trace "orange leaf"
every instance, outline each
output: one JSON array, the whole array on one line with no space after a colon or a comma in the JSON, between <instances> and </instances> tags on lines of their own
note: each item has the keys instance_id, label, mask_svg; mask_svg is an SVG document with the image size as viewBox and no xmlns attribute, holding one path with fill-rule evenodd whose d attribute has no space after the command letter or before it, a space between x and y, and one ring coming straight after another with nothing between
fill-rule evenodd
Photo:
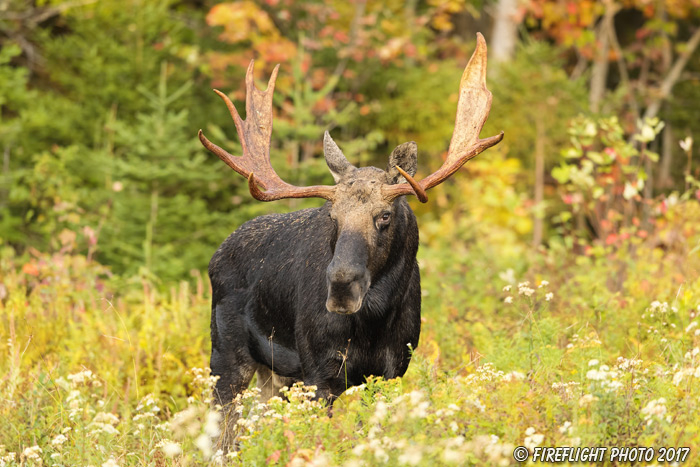
<instances>
[{"instance_id":1,"label":"orange leaf","mask_svg":"<svg viewBox=\"0 0 700 467\"><path fill-rule=\"evenodd\" d=\"M266 461L268 464L275 463L278 461L281 456L281 451L279 450L277 450L269 456L267 457Z\"/></svg>"},{"instance_id":2,"label":"orange leaf","mask_svg":"<svg viewBox=\"0 0 700 467\"><path fill-rule=\"evenodd\" d=\"M31 275L33 276L37 276L39 275L39 271L35 263L27 263L23 265L22 270L25 274Z\"/></svg>"}]
</instances>

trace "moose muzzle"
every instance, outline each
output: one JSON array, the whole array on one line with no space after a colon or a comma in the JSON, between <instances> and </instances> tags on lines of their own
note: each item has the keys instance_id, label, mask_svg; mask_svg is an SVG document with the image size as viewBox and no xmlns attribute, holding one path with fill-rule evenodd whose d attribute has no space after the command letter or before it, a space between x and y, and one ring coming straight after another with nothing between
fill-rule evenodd
<instances>
[{"instance_id":1,"label":"moose muzzle","mask_svg":"<svg viewBox=\"0 0 700 467\"><path fill-rule=\"evenodd\" d=\"M350 314L355 313L361 309L363 301L371 283L370 274L367 268L368 255L366 241L359 232L343 232L338 239L333 259L327 269L327 278L328 292L326 307L328 311L343 314Z\"/></svg>"}]
</instances>

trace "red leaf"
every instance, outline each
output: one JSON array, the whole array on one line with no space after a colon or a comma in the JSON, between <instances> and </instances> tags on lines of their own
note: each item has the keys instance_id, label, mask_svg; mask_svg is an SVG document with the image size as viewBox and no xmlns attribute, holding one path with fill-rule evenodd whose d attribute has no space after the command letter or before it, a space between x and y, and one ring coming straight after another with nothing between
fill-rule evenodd
<instances>
[{"instance_id":1,"label":"red leaf","mask_svg":"<svg viewBox=\"0 0 700 467\"><path fill-rule=\"evenodd\" d=\"M277 450L269 456L267 457L266 462L269 464L278 462L280 457L281 457L281 451L279 450Z\"/></svg>"},{"instance_id":2,"label":"red leaf","mask_svg":"<svg viewBox=\"0 0 700 467\"><path fill-rule=\"evenodd\" d=\"M289 430L285 430L283 434L288 439L290 444L292 444L294 441L295 437L293 432Z\"/></svg>"}]
</instances>

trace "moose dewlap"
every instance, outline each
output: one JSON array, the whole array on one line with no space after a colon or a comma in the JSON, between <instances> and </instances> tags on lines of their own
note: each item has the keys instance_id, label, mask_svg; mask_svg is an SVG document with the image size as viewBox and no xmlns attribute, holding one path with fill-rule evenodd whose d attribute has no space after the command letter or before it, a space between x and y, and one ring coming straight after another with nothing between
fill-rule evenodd
<instances>
[{"instance_id":1,"label":"moose dewlap","mask_svg":"<svg viewBox=\"0 0 700 467\"><path fill-rule=\"evenodd\" d=\"M422 203L427 201L426 191L443 182L469 160L502 140L503 134L480 140L478 136L487 118L492 97L485 84L487 52L483 35L477 34L477 46L462 76L454 131L445 162L438 171L419 181L415 180L418 147L412 142L402 144L391 153L386 171L372 167L357 168L350 164L327 132L324 136L324 155L336 185L296 187L283 181L271 167L269 151L272 131L272 99L279 65L273 72L265 92L255 88L252 61L246 73L246 120L242 120L230 99L217 90L233 117L244 155L235 157L211 142L199 131L201 143L247 180L252 197L262 201L316 196L327 200L323 207L258 217L242 225L225 240L214 255L208 268L213 290L211 324L212 353L210 365L213 375L219 376L215 397L224 408L248 386L255 372L266 397L276 395L280 387L298 381L318 387L316 397L326 399L331 404L348 387L361 384L370 374L391 378L403 375L409 365L410 349L418 346L421 308L420 274L416 258L418 246L417 221L404 195L416 195Z\"/></svg>"}]
</instances>

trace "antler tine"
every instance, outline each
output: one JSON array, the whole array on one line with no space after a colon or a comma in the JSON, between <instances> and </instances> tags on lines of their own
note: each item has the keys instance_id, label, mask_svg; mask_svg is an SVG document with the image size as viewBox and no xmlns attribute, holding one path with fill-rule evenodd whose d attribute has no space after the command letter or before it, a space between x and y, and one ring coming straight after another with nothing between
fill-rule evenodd
<instances>
[{"instance_id":1,"label":"antler tine","mask_svg":"<svg viewBox=\"0 0 700 467\"><path fill-rule=\"evenodd\" d=\"M254 60L251 60L246 72L246 76L245 80L246 84L246 119L253 108L272 109L273 96L280 64L276 65L272 72L268 82L267 88L263 91L259 90L256 86L254 80Z\"/></svg>"},{"instance_id":2,"label":"antler tine","mask_svg":"<svg viewBox=\"0 0 700 467\"><path fill-rule=\"evenodd\" d=\"M247 178L250 171L246 169L241 157L237 157L232 155L217 145L208 140L200 129L198 133L200 141L207 149L215 154L230 167L237 172ZM216 89L213 91L222 98L226 104L233 120L239 135L243 135L243 121L240 117L234 105L227 95ZM240 138L244 153L246 153L246 143L244 138Z\"/></svg>"},{"instance_id":3,"label":"antler tine","mask_svg":"<svg viewBox=\"0 0 700 467\"><path fill-rule=\"evenodd\" d=\"M460 83L458 105L453 136L451 140L446 160L438 170L424 179L418 182L404 175L409 183L386 186L385 191L388 200L399 196L413 194L417 195L421 202L427 202L425 191L438 185L451 176L468 161L490 147L498 143L503 139L504 133L484 139L479 139L479 134L489 114L492 99L492 95L486 86L487 48L485 40L481 33L477 33L477 43L476 48L465 69ZM420 186L422 193L412 187L416 185Z\"/></svg>"},{"instance_id":4,"label":"antler tine","mask_svg":"<svg viewBox=\"0 0 700 467\"><path fill-rule=\"evenodd\" d=\"M336 187L328 186L318 186L298 187L284 182L272 168L269 155L272 129L272 101L279 65L274 68L265 91L258 90L254 81L254 61L251 61L246 72L246 120L242 119L231 100L222 92L214 90L224 101L234 122L241 143L243 156L234 156L210 141L199 130L199 138L204 146L237 172L248 179L249 190L254 198L263 201L269 201L286 198L318 197L332 200ZM258 185L267 191L261 191Z\"/></svg>"}]
</instances>

